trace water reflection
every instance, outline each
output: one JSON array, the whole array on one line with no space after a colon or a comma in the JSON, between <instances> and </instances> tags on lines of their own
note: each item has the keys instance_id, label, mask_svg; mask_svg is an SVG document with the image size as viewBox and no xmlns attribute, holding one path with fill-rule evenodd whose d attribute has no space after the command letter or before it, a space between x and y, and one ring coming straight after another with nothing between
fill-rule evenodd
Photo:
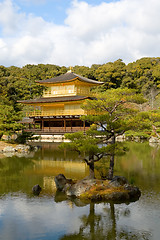
<instances>
[{"instance_id":1,"label":"water reflection","mask_svg":"<svg viewBox=\"0 0 160 240\"><path fill-rule=\"evenodd\" d=\"M152 147L147 143L140 144L136 143L131 143L129 152L125 156L117 157L115 165L115 174L125 176L131 182L132 182L141 189L142 195L139 201L130 204L96 203L84 203L77 199L69 199L65 196L56 194L56 190L53 177L59 173L63 173L68 178L80 179L87 175L88 168L81 160L78 155L71 152L60 151L57 144L47 144L42 147L35 153L33 157L6 157L0 159L0 240L28 240L32 239L41 240L61 240L65 239L100 240L117 240L121 239L126 240L155 240L159 239L160 229L159 230L160 202L160 148L156 147ZM35 184L39 184L43 188L39 196L33 196L32 192L32 188Z\"/></svg>"},{"instance_id":2,"label":"water reflection","mask_svg":"<svg viewBox=\"0 0 160 240\"><path fill-rule=\"evenodd\" d=\"M40 195L40 197L34 197L28 198L25 194L19 193L20 194L8 195L0 199L0 239L15 240L38 239L36 240L44 239L48 240L52 239L57 240L85 239L88 240L117 240L121 239L126 240L146 240L153 239L157 240L158 238L152 238L153 226L153 222L150 227L142 225L142 227L135 209L137 203L133 203L128 205L124 204L103 203L97 204L91 202L87 204L81 202L77 199L65 199L65 197L61 195L54 201L54 197L45 197L44 195ZM144 209L141 209L142 220L144 218ZM156 216L153 216L152 220ZM137 221L137 226L135 222L135 221Z\"/></svg>"},{"instance_id":3,"label":"water reflection","mask_svg":"<svg viewBox=\"0 0 160 240\"><path fill-rule=\"evenodd\" d=\"M132 227L128 228L124 226L120 226L117 224L117 220L119 220L123 215L123 218L130 218L130 210L129 208L125 208L124 210L120 212L115 208L115 204L113 203L109 203L104 205L102 211L103 212L100 212L96 213L96 204L92 202L89 205L89 213L88 215L84 214L85 215L80 216L81 223L78 232L71 234L65 234L62 238L61 236L60 240L72 240L70 239L78 240L82 239L91 240L116 240L120 239L127 240L138 240L142 239L149 240L151 236L151 232L149 231L140 231L133 228Z\"/></svg>"},{"instance_id":4,"label":"water reflection","mask_svg":"<svg viewBox=\"0 0 160 240\"><path fill-rule=\"evenodd\" d=\"M153 191L153 189L158 193L160 189L159 187L160 185L160 150L159 146L154 147L150 147L148 143L128 143L129 148L129 152L127 152L125 156L117 157L115 166L116 174L123 174L129 181L138 186L143 190L147 190L145 189L148 188Z\"/></svg>"},{"instance_id":5,"label":"water reflection","mask_svg":"<svg viewBox=\"0 0 160 240\"><path fill-rule=\"evenodd\" d=\"M116 240L120 239L127 240L138 240L142 239L147 240L151 239L152 233L148 230L142 230L136 229L131 226L127 227L126 225L121 225L121 218L130 219L132 214L131 213L132 209L129 204L116 204L112 202L106 203L100 203L98 204L91 201L88 203L83 202L79 199L75 198L68 198L64 193L57 191L55 195L55 202L61 202L65 201L71 208L78 207L83 207L86 205L90 206L88 207L89 214L84 214L79 217L80 221L79 230L74 233L69 234L65 234L60 240L72 240L70 239L78 240L82 239L91 240ZM120 210L119 206L123 206Z\"/></svg>"},{"instance_id":6,"label":"water reflection","mask_svg":"<svg viewBox=\"0 0 160 240\"><path fill-rule=\"evenodd\" d=\"M28 192L27 185L28 180L27 176L24 175L24 171L29 168L32 168L34 164L32 159L30 158L20 157L12 156L14 157L10 157L2 158L0 160L0 194L6 194L10 192L15 192L23 190L24 191Z\"/></svg>"}]
</instances>

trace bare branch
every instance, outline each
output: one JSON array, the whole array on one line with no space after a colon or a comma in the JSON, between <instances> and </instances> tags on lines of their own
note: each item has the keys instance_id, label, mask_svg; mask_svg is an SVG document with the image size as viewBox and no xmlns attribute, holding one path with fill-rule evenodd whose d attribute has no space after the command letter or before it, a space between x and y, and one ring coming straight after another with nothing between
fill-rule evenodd
<instances>
[{"instance_id":1,"label":"bare branch","mask_svg":"<svg viewBox=\"0 0 160 240\"><path fill-rule=\"evenodd\" d=\"M112 123L118 120L119 118L120 117L115 117L112 121Z\"/></svg>"},{"instance_id":2,"label":"bare branch","mask_svg":"<svg viewBox=\"0 0 160 240\"><path fill-rule=\"evenodd\" d=\"M119 136L124 134L125 132L125 130L122 131L116 134L116 136Z\"/></svg>"},{"instance_id":3,"label":"bare branch","mask_svg":"<svg viewBox=\"0 0 160 240\"><path fill-rule=\"evenodd\" d=\"M115 111L117 107L124 103L124 101L120 100L122 101L118 101L112 109L111 114Z\"/></svg>"},{"instance_id":4,"label":"bare branch","mask_svg":"<svg viewBox=\"0 0 160 240\"><path fill-rule=\"evenodd\" d=\"M87 165L89 165L89 161L85 158L83 160L85 161Z\"/></svg>"},{"instance_id":5,"label":"bare branch","mask_svg":"<svg viewBox=\"0 0 160 240\"><path fill-rule=\"evenodd\" d=\"M96 154L98 155L94 155L98 158L94 160L94 162L98 162L104 155L105 154Z\"/></svg>"},{"instance_id":6,"label":"bare branch","mask_svg":"<svg viewBox=\"0 0 160 240\"><path fill-rule=\"evenodd\" d=\"M157 137L160 138L160 135L158 134L156 130L156 126L152 125L153 130Z\"/></svg>"}]
</instances>

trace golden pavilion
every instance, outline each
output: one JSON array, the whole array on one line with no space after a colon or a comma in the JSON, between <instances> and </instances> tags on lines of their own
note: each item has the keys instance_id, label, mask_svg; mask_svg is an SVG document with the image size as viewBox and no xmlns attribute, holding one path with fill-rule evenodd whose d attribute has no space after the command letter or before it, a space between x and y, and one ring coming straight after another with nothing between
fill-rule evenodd
<instances>
[{"instance_id":1,"label":"golden pavilion","mask_svg":"<svg viewBox=\"0 0 160 240\"><path fill-rule=\"evenodd\" d=\"M103 84L103 82L100 82L86 78L74 73L71 70L66 73L62 75L53 78L40 81L35 81L39 84L45 86L45 90L42 97L38 99L24 100L19 102L24 104L32 106L33 108L32 112L27 112L26 115L32 122L32 127L31 131L35 133L47 134L60 133L83 131L87 130L89 127L89 123L80 120L81 116L88 114L81 108L82 103L87 99L93 99L93 95L90 88Z\"/></svg>"}]
</instances>

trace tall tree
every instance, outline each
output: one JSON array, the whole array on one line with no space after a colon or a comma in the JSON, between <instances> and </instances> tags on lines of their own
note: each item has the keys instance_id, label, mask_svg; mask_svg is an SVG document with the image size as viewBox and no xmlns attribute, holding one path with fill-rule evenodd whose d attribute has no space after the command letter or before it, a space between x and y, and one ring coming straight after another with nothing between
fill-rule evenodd
<instances>
[{"instance_id":1,"label":"tall tree","mask_svg":"<svg viewBox=\"0 0 160 240\"><path fill-rule=\"evenodd\" d=\"M146 127L145 121L141 122L137 117L140 113L140 109L137 104L141 104L146 101L141 95L137 95L135 91L127 89L110 89L100 95L97 99L93 100L87 100L84 105L84 109L88 111L89 114L82 119L86 120L97 125L97 133L98 131L102 137L103 135L102 141L108 146L110 146L110 164L108 176L109 180L113 178L114 162L116 151L119 151L119 147L120 143L116 142L116 137L125 133L125 132L138 126L144 128Z\"/></svg>"},{"instance_id":2,"label":"tall tree","mask_svg":"<svg viewBox=\"0 0 160 240\"><path fill-rule=\"evenodd\" d=\"M140 108L138 108L138 104L140 104L145 101L141 95L137 95L134 90L122 89L111 89L99 95L97 99L93 100L87 100L83 107L88 113L87 115L82 117L82 119L89 122L93 124L89 131L84 135L83 133L65 134L66 138L70 139L72 142L63 144L63 147L67 147L80 153L81 155L85 153L84 161L89 165L90 169L90 177L93 178L94 176L94 163L100 160L103 156L110 155L110 165L108 175L108 179L112 179L114 170L114 159L116 154L125 151L125 147L120 143L116 141L116 137L125 133L127 130L132 129L139 127L143 125L143 128L148 127L148 121L141 122L141 118L137 117L140 113Z\"/></svg>"},{"instance_id":3,"label":"tall tree","mask_svg":"<svg viewBox=\"0 0 160 240\"><path fill-rule=\"evenodd\" d=\"M3 134L5 134L10 136L23 128L22 126L23 125L19 123L19 121L21 118L21 112L19 111L20 112L15 111L14 107L11 105L6 105L0 104L0 135L2 138Z\"/></svg>"}]
</instances>

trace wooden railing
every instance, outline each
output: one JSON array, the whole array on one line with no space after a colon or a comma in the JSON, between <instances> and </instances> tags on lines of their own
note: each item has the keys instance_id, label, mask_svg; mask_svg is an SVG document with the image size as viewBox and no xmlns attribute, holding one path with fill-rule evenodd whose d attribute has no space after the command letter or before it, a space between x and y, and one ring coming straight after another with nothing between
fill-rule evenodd
<instances>
[{"instance_id":1,"label":"wooden railing","mask_svg":"<svg viewBox=\"0 0 160 240\"><path fill-rule=\"evenodd\" d=\"M48 128L50 127L44 127L44 129L33 129L35 128L29 129L25 129L26 132L32 132L36 134L47 134L62 133L62 134L65 133L76 132L81 131L85 131L89 129L89 127L85 127L85 130L84 127L69 127L63 128L65 127L61 128L63 127L54 127Z\"/></svg>"},{"instance_id":2,"label":"wooden railing","mask_svg":"<svg viewBox=\"0 0 160 240\"><path fill-rule=\"evenodd\" d=\"M61 91L57 91L57 93L48 92L44 92L43 97L54 97L69 96L81 95L84 96L95 97L96 95L97 94L86 90L85 92L85 90L77 89L77 91L71 91L71 92L63 90Z\"/></svg>"},{"instance_id":3,"label":"wooden railing","mask_svg":"<svg viewBox=\"0 0 160 240\"><path fill-rule=\"evenodd\" d=\"M85 115L86 113L83 109L73 110L59 110L61 109L57 110L46 111L40 110L35 110L31 112L27 112L26 115L26 117L43 116L60 116L75 115Z\"/></svg>"}]
</instances>

